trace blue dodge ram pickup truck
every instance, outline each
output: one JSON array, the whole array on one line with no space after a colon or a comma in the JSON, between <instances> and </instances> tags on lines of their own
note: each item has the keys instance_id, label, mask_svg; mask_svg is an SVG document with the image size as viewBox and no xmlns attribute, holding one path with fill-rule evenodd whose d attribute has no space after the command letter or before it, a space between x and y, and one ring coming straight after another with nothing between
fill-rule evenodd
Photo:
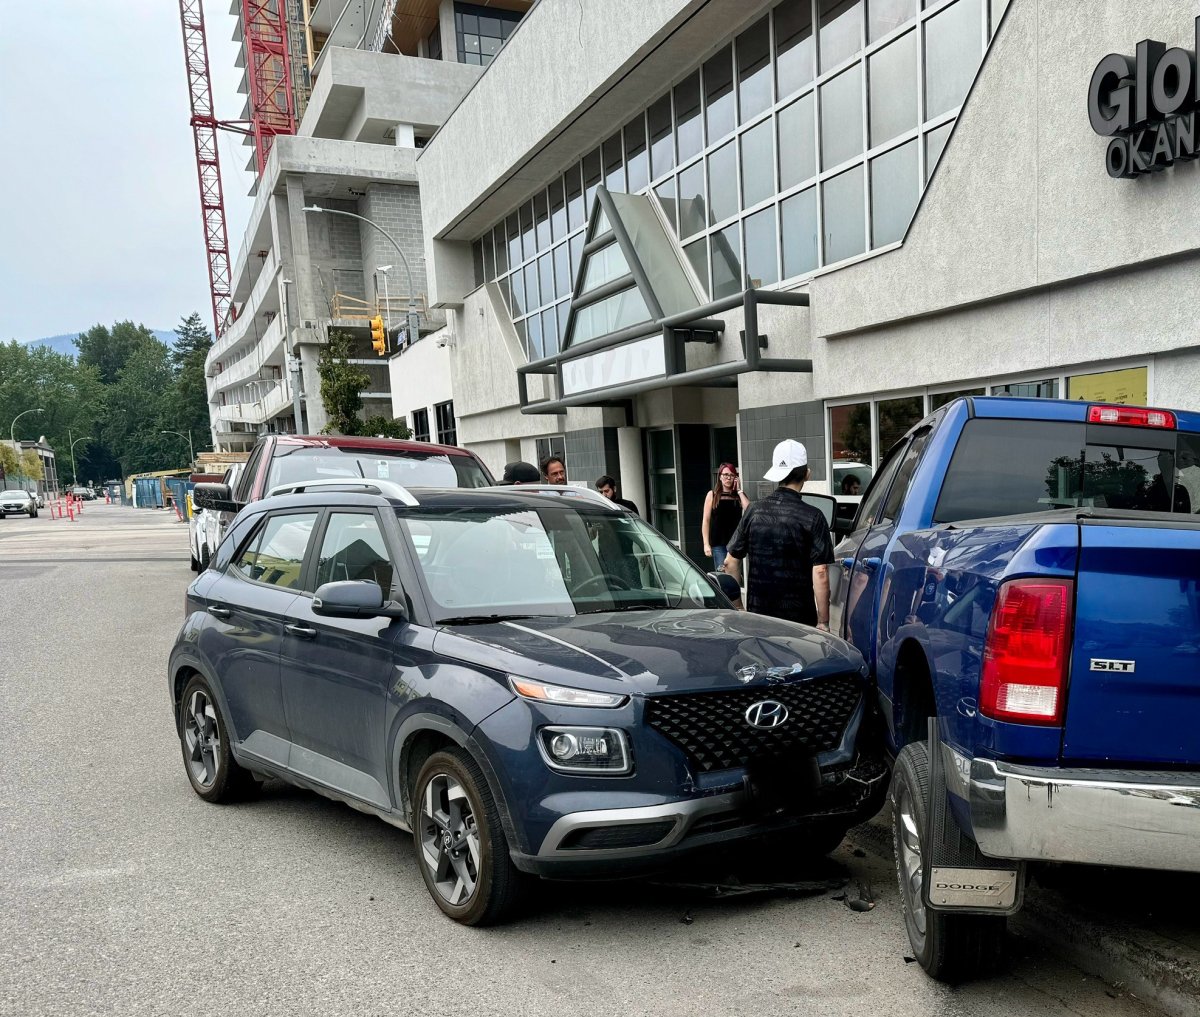
<instances>
[{"instance_id":1,"label":"blue dodge ram pickup truck","mask_svg":"<svg viewBox=\"0 0 1200 1017\"><path fill-rule=\"evenodd\" d=\"M861 650L873 672L895 766L891 790L896 861L909 937L917 960L934 978L956 981L988 973L1001 958L1006 918L1021 906L1025 862L1039 860L1200 872L1200 514L1200 413L1054 400L975 397L955 400L914 426L882 461L832 565L832 628Z\"/></svg>"}]
</instances>

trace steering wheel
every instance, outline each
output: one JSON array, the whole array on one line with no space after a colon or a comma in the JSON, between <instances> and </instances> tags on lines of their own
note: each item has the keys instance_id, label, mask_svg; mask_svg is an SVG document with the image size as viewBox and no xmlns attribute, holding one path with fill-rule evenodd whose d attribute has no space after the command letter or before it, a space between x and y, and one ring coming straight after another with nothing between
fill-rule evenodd
<instances>
[{"instance_id":1,"label":"steering wheel","mask_svg":"<svg viewBox=\"0 0 1200 1017\"><path fill-rule=\"evenodd\" d=\"M574 588L573 593L580 596L587 587L603 582L616 584L617 590L628 591L635 589L628 581L617 575L610 573L600 573L584 580Z\"/></svg>"}]
</instances>

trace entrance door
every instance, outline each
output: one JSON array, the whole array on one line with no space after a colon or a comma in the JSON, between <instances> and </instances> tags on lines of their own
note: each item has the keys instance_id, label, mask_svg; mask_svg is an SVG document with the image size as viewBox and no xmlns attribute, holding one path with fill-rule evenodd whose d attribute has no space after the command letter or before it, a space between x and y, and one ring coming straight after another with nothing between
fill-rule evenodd
<instances>
[{"instance_id":1,"label":"entrance door","mask_svg":"<svg viewBox=\"0 0 1200 1017\"><path fill-rule=\"evenodd\" d=\"M649 516L651 523L678 547L680 538L678 485L677 480L675 436L673 428L651 430L647 432L647 457Z\"/></svg>"}]
</instances>

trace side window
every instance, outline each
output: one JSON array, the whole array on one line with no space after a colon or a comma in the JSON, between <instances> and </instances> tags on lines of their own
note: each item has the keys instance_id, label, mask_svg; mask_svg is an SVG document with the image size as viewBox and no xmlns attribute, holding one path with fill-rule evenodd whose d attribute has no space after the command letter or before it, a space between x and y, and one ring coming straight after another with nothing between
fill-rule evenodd
<instances>
[{"instance_id":1,"label":"side window","mask_svg":"<svg viewBox=\"0 0 1200 1017\"><path fill-rule=\"evenodd\" d=\"M916 434L902 457L895 479L880 514L880 522L890 522L895 520L909 488L918 463L932 433L932 428L925 428Z\"/></svg>"},{"instance_id":2,"label":"side window","mask_svg":"<svg viewBox=\"0 0 1200 1017\"><path fill-rule=\"evenodd\" d=\"M236 489L233 493L233 500L244 503L249 500L252 489L254 479L258 471L258 464L263 454L264 444L260 442L255 446L241 472Z\"/></svg>"},{"instance_id":3,"label":"side window","mask_svg":"<svg viewBox=\"0 0 1200 1017\"><path fill-rule=\"evenodd\" d=\"M907 444L904 440L894 446L876 472L862 500L853 529L857 531L874 525L879 515L882 501L892 478L896 473L902 459L902 454Z\"/></svg>"},{"instance_id":4,"label":"side window","mask_svg":"<svg viewBox=\"0 0 1200 1017\"><path fill-rule=\"evenodd\" d=\"M229 565L230 561L238 547L260 520L259 516L252 515L248 516L239 515L227 530L214 556L212 568L218 571L222 571ZM258 542L257 535L250 545L246 545L248 551L252 546Z\"/></svg>"},{"instance_id":5,"label":"side window","mask_svg":"<svg viewBox=\"0 0 1200 1017\"><path fill-rule=\"evenodd\" d=\"M393 568L378 520L375 514L343 512L331 512L322 540L318 562L316 583L317 587L328 582L350 580L369 580L378 583L387 598L392 588Z\"/></svg>"},{"instance_id":6,"label":"side window","mask_svg":"<svg viewBox=\"0 0 1200 1017\"><path fill-rule=\"evenodd\" d=\"M290 589L299 589L304 556L317 516L317 512L273 515L269 517L259 532L235 560L233 567L245 577L254 581Z\"/></svg>"}]
</instances>

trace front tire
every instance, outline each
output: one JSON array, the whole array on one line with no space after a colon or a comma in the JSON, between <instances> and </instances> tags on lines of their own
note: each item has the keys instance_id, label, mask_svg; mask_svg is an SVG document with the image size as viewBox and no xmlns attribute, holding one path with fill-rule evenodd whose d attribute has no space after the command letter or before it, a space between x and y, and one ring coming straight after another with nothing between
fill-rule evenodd
<instances>
[{"instance_id":1,"label":"front tire","mask_svg":"<svg viewBox=\"0 0 1200 1017\"><path fill-rule=\"evenodd\" d=\"M929 764L928 747L923 741L905 745L898 756L891 785L893 842L903 914L913 955L927 973L936 980L951 983L964 982L996 973L1003 964L1007 920L1002 916L948 913L930 909L924 899L924 860L927 854L926 825L929 803Z\"/></svg>"},{"instance_id":2,"label":"front tire","mask_svg":"<svg viewBox=\"0 0 1200 1017\"><path fill-rule=\"evenodd\" d=\"M258 785L252 775L238 764L231 753L228 730L215 697L206 679L197 675L188 682L180 702L178 725L185 768L190 783L198 796L211 803L223 803L245 796Z\"/></svg>"},{"instance_id":3,"label":"front tire","mask_svg":"<svg viewBox=\"0 0 1200 1017\"><path fill-rule=\"evenodd\" d=\"M203 572L208 569L211 559L211 553L206 542L201 545L201 551L197 571Z\"/></svg>"},{"instance_id":4,"label":"front tire","mask_svg":"<svg viewBox=\"0 0 1200 1017\"><path fill-rule=\"evenodd\" d=\"M452 748L432 754L419 771L413 790L413 820L414 842L423 879L436 904L449 917L469 927L502 923L517 910L527 879L513 865L493 795L477 763L462 749Z\"/></svg>"}]
</instances>

